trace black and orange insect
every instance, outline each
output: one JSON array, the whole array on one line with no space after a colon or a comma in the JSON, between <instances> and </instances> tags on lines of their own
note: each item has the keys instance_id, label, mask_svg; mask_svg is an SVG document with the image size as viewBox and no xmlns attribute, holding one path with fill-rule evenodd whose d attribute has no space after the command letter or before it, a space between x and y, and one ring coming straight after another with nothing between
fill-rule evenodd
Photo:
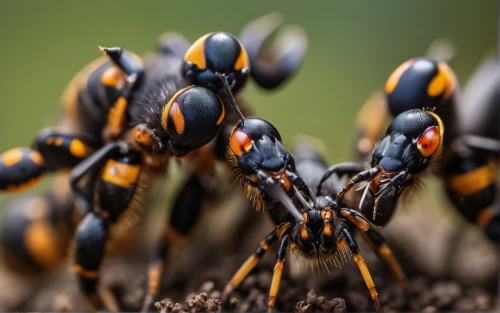
<instances>
[{"instance_id":1,"label":"black and orange insect","mask_svg":"<svg viewBox=\"0 0 500 313\"><path fill-rule=\"evenodd\" d=\"M272 180L279 181L283 190L295 190L288 193L291 202L300 209L298 214L291 211L270 210L270 214L277 227L264 239L256 250L237 271L223 291L223 300L227 300L228 296L233 292L257 264L271 246L279 240L276 263L270 288L268 303L270 309L274 309L284 266L286 253L289 249L296 257L309 259L326 268L328 263L338 266L352 255L363 277L378 312L380 311L380 304L373 280L354 238L351 227L355 227L361 231L367 241L384 261L389 265L407 294L405 275L383 237L373 228L368 220L359 212L342 206L334 200L335 195L343 186L337 181L333 182L334 189L330 188L334 176L329 175L329 180L321 179L327 170L326 163L319 153L304 144L296 152L298 166L291 166L292 155L286 153L280 158L266 158L266 142L270 132L276 133L275 129L269 130L270 124L261 120L257 121L248 118L241 121L246 127L237 126L233 132L231 148L228 152L229 157L233 158L235 168L240 171L245 184L260 191L257 195L264 205L268 205L268 199L260 188L268 179L270 185ZM316 190L316 196L310 196L308 184ZM302 192L290 181L299 180ZM262 165L268 160L274 165L266 164L267 170L263 170ZM261 160L258 166L254 166L254 160ZM260 169L257 171L249 171L251 167ZM299 175L307 177L306 181L302 180Z\"/></svg>"},{"instance_id":2,"label":"black and orange insect","mask_svg":"<svg viewBox=\"0 0 500 313\"><path fill-rule=\"evenodd\" d=\"M478 71L465 89L462 97L459 97L459 86L454 73L445 62L440 62L427 58L415 58L405 62L392 73L386 83L385 87L387 110L393 116L410 109L424 109L440 117L444 128L442 156L437 161L435 173L444 179L446 189L451 201L467 219L480 225L492 239L499 240L499 214L494 207L498 177L498 159L500 148L498 125L494 119L499 114L498 87L495 83L498 68L496 59L489 59ZM384 225L390 218L392 211L388 210L384 219ZM366 139L361 139L357 146L362 147L361 142Z\"/></svg>"},{"instance_id":3,"label":"black and orange insect","mask_svg":"<svg viewBox=\"0 0 500 313\"><path fill-rule=\"evenodd\" d=\"M226 114L218 134L212 142L187 156L184 169L188 174L184 184L175 198L170 216L165 229L154 250L154 255L148 270L148 292L142 310L147 310L159 293L168 252L171 246L184 242L200 215L203 201L218 191L210 188L205 181L215 181L222 185L224 181L232 181L231 177L217 177L214 169L217 163L223 162L227 167L226 149L230 141L231 131L239 119L228 96L240 91L249 76L261 87L270 90L283 85L298 69L302 61L307 44L306 38L302 29L296 26L284 26L275 41L271 42L272 52L265 42L270 35L281 23L280 15L273 13L262 17L248 24L239 36L240 41L228 33L210 33L197 40L184 54L182 72L187 81L194 84L201 84L217 93L224 103ZM251 111L249 107L240 105L237 109L247 113ZM221 79L223 75L227 81L228 92L224 87ZM279 40L282 44L279 48L273 47L273 43ZM240 103L242 103L241 97L237 94ZM251 206L251 202L244 205Z\"/></svg>"},{"instance_id":4,"label":"black and orange insect","mask_svg":"<svg viewBox=\"0 0 500 313\"><path fill-rule=\"evenodd\" d=\"M205 36L191 47L179 34L171 33L158 39L160 54L144 60L122 48L100 48L106 56L93 62L75 77L69 85L64 96L65 113L57 128L44 130L39 133L32 148L18 148L10 150L0 156L0 189L10 192L20 191L36 183L45 173L63 169L71 169L69 177L73 200L76 205L79 223L76 232L74 271L77 275L80 288L94 309L114 309L112 301L104 301L98 292L99 269L112 228L137 208L144 206L145 189L165 173L170 157L192 159L192 152L208 145L208 155L216 155L212 148L218 146L216 137L222 125L228 123L225 105L218 95L218 86L211 83L209 76L224 74L231 79L233 87L241 88L253 62L258 69L261 56L255 53L247 57L244 46L232 35L225 33L215 33ZM176 199L165 237L160 240L149 274L149 293L145 300L145 310L158 292L165 259L173 234L186 235L196 220L203 187L196 173L187 182ZM299 66L304 49L283 49L276 54L278 58L291 55L296 57L296 63L276 64L274 77L282 82ZM255 38L262 38L262 42L247 42L254 52L259 50L266 35L262 28L251 24L249 34ZM300 34L291 38L291 42L305 40ZM194 157L194 163L204 161L203 153L199 158ZM285 68L287 77L277 73ZM179 210L189 210L183 214L179 219ZM186 197L193 200L186 203ZM205 86L191 85L198 83Z\"/></svg>"},{"instance_id":5,"label":"black and orange insect","mask_svg":"<svg viewBox=\"0 0 500 313\"><path fill-rule=\"evenodd\" d=\"M362 182L367 182L359 202L359 208L362 214L370 219L372 223L378 226L382 226L388 223L394 212L399 199L403 192L410 193L412 188L417 185L422 175L441 157L444 133L443 121L435 113L419 110L408 110L398 115L388 127L382 140L376 147L372 155L369 169L360 163L351 162L337 164L328 169L321 181L326 180L332 175L353 177L336 196L336 201L339 202L353 186Z\"/></svg>"}]
</instances>

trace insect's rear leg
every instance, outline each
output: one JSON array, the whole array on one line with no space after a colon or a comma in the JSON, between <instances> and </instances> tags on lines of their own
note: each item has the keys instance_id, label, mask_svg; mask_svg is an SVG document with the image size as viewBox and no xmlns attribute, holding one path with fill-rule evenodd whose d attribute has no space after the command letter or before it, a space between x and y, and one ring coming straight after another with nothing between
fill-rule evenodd
<instances>
[{"instance_id":1,"label":"insect's rear leg","mask_svg":"<svg viewBox=\"0 0 500 313\"><path fill-rule=\"evenodd\" d=\"M248 24L242 31L239 37L241 42L247 51L251 68L250 73L253 79L262 87L266 89L273 89L279 86L293 75L297 70L302 62L305 53L307 48L307 37L304 30L298 26L287 26L283 27L270 47L263 43L278 27L281 23L282 19L280 15L276 13L271 13L256 20Z\"/></svg>"},{"instance_id":2,"label":"insect's rear leg","mask_svg":"<svg viewBox=\"0 0 500 313\"><path fill-rule=\"evenodd\" d=\"M72 168L95 151L99 144L98 142L89 137L78 135L74 135L63 132L50 129L43 129L37 136L34 143L33 148L15 148L7 151L0 155L0 190L10 192L17 192L22 191L36 184L42 177L45 172L63 169Z\"/></svg>"},{"instance_id":3,"label":"insect's rear leg","mask_svg":"<svg viewBox=\"0 0 500 313\"><path fill-rule=\"evenodd\" d=\"M104 301L97 289L99 277L99 268L104 255L105 244L108 239L108 230L111 225L117 222L119 218L129 207L136 194L137 187L139 183L141 167L141 154L133 150L117 153L112 144L108 150L104 148L97 153L92 165L84 164L83 167L87 172L99 167L100 163L105 161L98 183L97 188L99 203L99 208L92 208L81 222L78 228L76 238L76 249L74 270L78 277L80 289L89 301L93 308L97 310L108 309L117 309L114 299L107 297ZM85 171L77 167L72 175L74 187L76 180L84 175Z\"/></svg>"},{"instance_id":4,"label":"insect's rear leg","mask_svg":"<svg viewBox=\"0 0 500 313\"><path fill-rule=\"evenodd\" d=\"M34 277L34 275L46 273L59 265L66 255L66 248L71 240L75 225L73 221L75 216L73 201L68 182L68 177L64 175L59 177L53 184L53 190L43 195L24 195L16 197L5 205L6 214L1 217L0 232L0 255L9 269L25 277Z\"/></svg>"},{"instance_id":5,"label":"insect's rear leg","mask_svg":"<svg viewBox=\"0 0 500 313\"><path fill-rule=\"evenodd\" d=\"M163 274L170 246L184 243L187 239L186 237L194 226L200 214L204 190L199 177L193 173L187 180L181 189L175 200L169 222L164 231L159 241L154 249L154 254L148 270L148 293L143 304L142 312L146 312L150 309L151 305L159 293Z\"/></svg>"}]
</instances>

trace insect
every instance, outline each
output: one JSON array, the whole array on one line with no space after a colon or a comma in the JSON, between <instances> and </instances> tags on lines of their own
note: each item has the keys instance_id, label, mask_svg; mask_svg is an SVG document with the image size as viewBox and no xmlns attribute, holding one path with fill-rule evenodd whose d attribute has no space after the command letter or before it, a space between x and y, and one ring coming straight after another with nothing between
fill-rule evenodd
<instances>
[{"instance_id":1,"label":"insect","mask_svg":"<svg viewBox=\"0 0 500 313\"><path fill-rule=\"evenodd\" d=\"M458 97L458 83L454 73L446 63L434 61L428 58L415 58L405 62L394 71L387 81L385 88L387 99L387 110L394 116L406 110L419 108L433 112L440 117L446 130L443 140L443 152L435 167L435 173L444 179L446 189L450 199L465 217L483 227L491 238L498 238L498 222L500 218L493 207L495 199L495 190L497 183L499 145L497 122L487 120L491 116L495 116L499 109L497 86L491 82L496 80L496 60L490 59L484 64L466 88L462 98ZM385 222L389 221L392 211L388 209Z\"/></svg>"},{"instance_id":2,"label":"insect","mask_svg":"<svg viewBox=\"0 0 500 313\"><path fill-rule=\"evenodd\" d=\"M394 212L397 203L403 192L410 193L412 187L417 185L423 173L439 159L442 150L444 130L443 123L437 114L416 109L405 111L397 116L388 127L382 140L376 147L372 155L370 166L367 170L361 163L341 163L330 167L322 178L322 182L334 174L341 176L354 176L335 197L338 203L353 186L362 182L367 182L359 203L359 207L362 214L368 217L373 224L380 226L387 224Z\"/></svg>"},{"instance_id":3,"label":"insect","mask_svg":"<svg viewBox=\"0 0 500 313\"><path fill-rule=\"evenodd\" d=\"M114 308L112 301L104 300L98 293L99 269L111 228L137 209L142 209L146 187L153 183L155 178L166 173L168 161L171 157L188 159L190 152L206 145L215 138L226 117L223 101L216 95L217 87L209 81L197 80L197 75L205 78L222 72L230 79L233 87L241 88L249 74L250 59L259 67L260 57L256 54L261 46L253 47L254 55L248 57L243 46L232 35L225 33L212 33L202 38L190 48L180 35L172 34L160 37L159 44L161 54L144 61L132 53L120 48L100 48L106 56L92 63L75 77L65 92L65 114L59 128L43 130L38 134L33 148L18 148L7 151L0 156L0 189L11 192L24 190L37 182L44 173L62 169L71 169L70 182L73 195L81 220L76 230L75 259L74 271L77 275L80 288L94 309ZM183 201L190 192L202 189L195 176L186 185L177 198L166 240L159 244L160 253L155 256L162 257L176 231L188 231L194 222L176 218L179 209L185 209L191 205ZM302 51L286 50L280 57L295 55L297 61L276 66L276 71L286 69L289 75L300 62ZM149 269L150 291L159 287L161 268L154 266ZM246 34L264 40L266 36L250 31ZM188 86L195 81L212 89L199 86ZM288 78L278 74L274 76L282 81Z\"/></svg>"},{"instance_id":4,"label":"insect","mask_svg":"<svg viewBox=\"0 0 500 313\"><path fill-rule=\"evenodd\" d=\"M56 267L64 257L76 225L74 203L72 198L67 175L61 175L56 180L51 190L41 195L25 195L11 199L5 206L6 213L2 216L0 227L0 243L1 251L0 255L9 269L22 275L33 277L47 272Z\"/></svg>"},{"instance_id":5,"label":"insect","mask_svg":"<svg viewBox=\"0 0 500 313\"><path fill-rule=\"evenodd\" d=\"M289 249L295 256L310 259L326 268L328 263L338 265L352 254L366 284L377 311L381 311L377 292L372 278L350 229L352 225L362 231L366 240L390 266L406 292L406 280L403 271L382 236L373 228L365 217L357 211L343 207L333 199L337 190L329 188L333 176L329 175L330 180L321 179L327 169L326 163L318 153L308 147L302 146L297 150L298 172L293 171L298 178L302 174L308 179L304 182L301 178L301 184L313 186L317 192L315 197L305 193L295 192L296 197L292 199L294 205L301 206L300 215L292 215L289 210L286 214L273 219L277 226L261 243L253 255L249 257L234 275L223 291L223 300L227 300L228 297L258 263L268 249L275 243L279 241L276 263L270 288L268 303L270 309L274 308L284 266L286 253ZM242 139L231 145L229 157L235 157L234 165L241 171L245 181L248 185L255 184L256 180L245 168L246 159L254 159L253 155L258 154L260 145L257 140L260 137L253 133L246 137L240 133L241 129L237 126L232 134ZM295 188L284 179L281 179L283 190ZM339 189L343 188L338 183L334 181L332 185ZM271 215L278 215L280 211L270 211ZM271 174L276 180L281 175ZM261 199L266 204L266 197ZM264 181L267 177L263 177L260 181ZM287 155L284 159L292 158ZM261 127L263 133L265 128Z\"/></svg>"},{"instance_id":6,"label":"insect","mask_svg":"<svg viewBox=\"0 0 500 313\"><path fill-rule=\"evenodd\" d=\"M228 166L225 154L232 128L238 119L236 112L240 112L240 106L232 107L228 98L242 89L248 76L251 76L258 85L268 90L277 88L289 79L299 69L307 44L305 34L302 29L295 26L284 26L280 31L280 35L274 42L280 41L282 45L277 48L271 44L272 49L263 43L282 22L279 15L272 13L248 24L239 36L240 42L234 37L219 33L210 33L200 38L186 51L182 68L183 74L190 83L200 84L216 92L224 102L226 114L218 134L211 143L187 156L185 170L189 173L185 183L174 201L171 215L163 236L158 241L148 272L148 293L145 299L142 311L146 311L158 295L169 248L183 242L199 218L203 199L217 192L205 182L211 181L218 185L231 180L226 177L216 177L214 173L215 164L221 162ZM225 90L221 78L222 73L227 81ZM252 111L246 106L241 106L241 110L245 112Z\"/></svg>"},{"instance_id":7,"label":"insect","mask_svg":"<svg viewBox=\"0 0 500 313\"><path fill-rule=\"evenodd\" d=\"M451 138L450 150L452 154L449 158L449 162L443 164L443 170L441 174L444 180L446 190L450 200L466 219L483 228L487 236L496 242L500 242L500 209L498 200L499 174L498 168L500 152L500 131L496 118L500 112L500 105L499 90L496 83L499 78L499 66L497 57L490 57L478 68L464 89L455 120L452 122L458 126L457 135Z\"/></svg>"}]
</instances>

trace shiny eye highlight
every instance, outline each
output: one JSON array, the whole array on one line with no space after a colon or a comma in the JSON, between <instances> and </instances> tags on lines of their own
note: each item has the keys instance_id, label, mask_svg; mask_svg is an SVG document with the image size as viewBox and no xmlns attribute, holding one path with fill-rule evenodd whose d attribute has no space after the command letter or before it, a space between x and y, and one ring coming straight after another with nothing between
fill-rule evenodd
<instances>
[{"instance_id":1,"label":"shiny eye highlight","mask_svg":"<svg viewBox=\"0 0 500 313\"><path fill-rule=\"evenodd\" d=\"M441 137L439 129L435 126L430 126L432 127L427 128L417 141L417 147L422 156L427 157L433 154L437 149L440 145L441 141Z\"/></svg>"},{"instance_id":2,"label":"shiny eye highlight","mask_svg":"<svg viewBox=\"0 0 500 313\"><path fill-rule=\"evenodd\" d=\"M251 149L252 145L252 141L248 134L247 134L241 130L237 129L235 129L231 135L230 141L230 145L232 150L234 154L238 156L242 156L243 154L248 152Z\"/></svg>"}]
</instances>

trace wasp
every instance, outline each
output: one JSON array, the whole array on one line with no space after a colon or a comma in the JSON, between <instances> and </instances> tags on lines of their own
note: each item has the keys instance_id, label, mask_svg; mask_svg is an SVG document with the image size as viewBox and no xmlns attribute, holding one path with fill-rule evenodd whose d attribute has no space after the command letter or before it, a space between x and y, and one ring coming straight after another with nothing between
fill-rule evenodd
<instances>
[{"instance_id":1,"label":"wasp","mask_svg":"<svg viewBox=\"0 0 500 313\"><path fill-rule=\"evenodd\" d=\"M413 187L417 186L423 174L431 168L441 156L442 152L444 132L443 122L436 113L416 109L402 112L392 122L387 129L384 137L376 147L371 158L370 166L367 170L363 164L354 162L342 163L331 166L322 178L321 183L334 174L340 177L345 176L353 177L336 195L337 203L358 183L367 182L359 202L359 210L370 219L372 223L378 226L386 225L392 216L398 201L403 194L410 194Z\"/></svg>"},{"instance_id":2,"label":"wasp","mask_svg":"<svg viewBox=\"0 0 500 313\"><path fill-rule=\"evenodd\" d=\"M262 205L267 207L272 220L277 226L260 244L254 254L249 257L234 275L223 291L223 302L233 292L258 263L272 245L279 242L268 302L269 309L274 309L285 261L286 252L290 249L295 255L313 260L326 267L326 263L340 265L338 257L342 260L346 260L348 255L352 255L363 277L378 312L380 311L380 304L373 280L351 231L351 226L361 230L365 238L391 267L402 286L406 289L406 281L404 273L383 237L373 228L368 220L359 212L342 206L333 199L337 189L343 188L338 181L323 179L327 166L322 156L309 147L302 146L296 152L297 160L288 152L282 148L281 139L276 129L268 122L260 119L245 118L233 130L228 156L241 179L250 196ZM288 197L280 202L291 206L287 211L276 205L268 191L275 190L269 186L279 186ZM317 191L314 196L309 185ZM330 189L331 183L336 188ZM275 192L274 197L280 197ZM306 181L301 178L303 174Z\"/></svg>"},{"instance_id":3,"label":"wasp","mask_svg":"<svg viewBox=\"0 0 500 313\"><path fill-rule=\"evenodd\" d=\"M131 52L120 48L99 48L106 56L93 62L74 77L64 94L64 116L58 128L41 130L32 148L18 148L7 151L0 156L0 189L9 192L21 191L35 184L45 173L63 169L70 169L69 179L72 192L72 200L76 205L80 221L76 227L74 271L77 275L80 289L94 309L114 308L114 304L102 298L97 289L100 274L99 269L111 229L128 213L144 206L144 190L167 171L168 160L172 157L189 159L191 152L213 142L226 119L226 106L217 94L220 87L214 79L223 73L234 90L241 89L250 74L250 62L255 65L257 77L261 58L258 53L267 35L252 25L245 32L253 54L247 54L243 45L232 35L220 32L207 34L190 46L179 34L171 33L159 38L160 55L143 60ZM193 189L198 196L202 189L199 179L194 175L178 196L165 237L158 247L155 260L162 258L175 238L188 232L197 217L197 212L185 211L179 219L179 211L199 206L199 198L193 197L194 203L185 201ZM268 76L264 87L269 89L280 85L299 66L304 46L299 44L299 49L282 49L275 53L278 59L275 67L259 71L274 75L274 80ZM164 258L159 262L154 262L149 271L149 294L154 296L158 289ZM278 60L291 58L296 61L282 62ZM194 218L183 218L191 212ZM40 247L37 251L51 252ZM276 19L267 17L266 21ZM147 308L148 296L145 301Z\"/></svg>"},{"instance_id":4,"label":"wasp","mask_svg":"<svg viewBox=\"0 0 500 313\"><path fill-rule=\"evenodd\" d=\"M222 123L220 131L212 142L186 157L188 177L175 198L170 219L164 232L154 250L154 255L148 270L148 292L142 310L146 311L158 294L168 252L171 246L185 242L187 236L199 218L201 211L202 201L217 192L208 182L212 181L216 185L221 185L225 181L231 181L232 178L216 176L214 169L217 163L223 163L227 168L226 149L230 141L231 131L242 112L247 113L251 111L247 106L237 106L232 94L236 94L241 104L239 94L249 76L262 88L269 90L277 88L290 79L300 66L307 46L306 33L298 26L284 26L275 40L270 46L264 44L273 31L282 23L280 15L273 13L262 17L248 24L239 35L240 40L220 33L210 33L195 41L185 52L182 70L184 77L193 84L204 86L216 92L223 101L227 113ZM281 43L278 47L277 42Z\"/></svg>"},{"instance_id":5,"label":"wasp","mask_svg":"<svg viewBox=\"0 0 500 313\"><path fill-rule=\"evenodd\" d=\"M498 240L498 215L494 209L495 191L497 187L498 159L500 148L497 123L493 119L499 111L498 88L494 82L496 78L497 60L491 58L474 74L472 80L466 87L462 96L459 96L459 84L451 68L444 61L435 61L429 58L415 58L402 63L389 77L385 86L387 110L393 117L409 109L423 109L439 117L446 131L442 139L442 156L436 160L435 173L444 180L447 193L451 201L467 219L483 227L490 238ZM394 209L387 210L384 221L388 222Z\"/></svg>"}]
</instances>

